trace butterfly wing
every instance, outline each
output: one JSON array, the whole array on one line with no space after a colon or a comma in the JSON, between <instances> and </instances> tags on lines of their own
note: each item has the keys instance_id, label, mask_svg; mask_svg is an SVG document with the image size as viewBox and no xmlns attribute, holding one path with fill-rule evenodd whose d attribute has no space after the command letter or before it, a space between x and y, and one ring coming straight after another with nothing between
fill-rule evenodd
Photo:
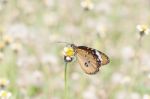
<instances>
[{"instance_id":1,"label":"butterfly wing","mask_svg":"<svg viewBox=\"0 0 150 99\"><path fill-rule=\"evenodd\" d=\"M94 74L98 72L99 71L99 67L102 65L105 65L109 63L109 59L107 55L102 52L95 49L90 48L85 46L79 46L77 47L76 48L76 53L78 61L81 67L85 72L85 73L90 74Z\"/></svg>"},{"instance_id":2,"label":"butterfly wing","mask_svg":"<svg viewBox=\"0 0 150 99\"><path fill-rule=\"evenodd\" d=\"M77 54L76 52L77 59L81 67L85 72L85 73L90 74L94 74L98 72L99 70L100 65L101 67L101 63L97 61L96 57L97 59L97 57L92 54L92 50L91 50L87 47L83 46L79 46L79 48L78 46L76 50Z\"/></svg>"},{"instance_id":3,"label":"butterfly wing","mask_svg":"<svg viewBox=\"0 0 150 99\"><path fill-rule=\"evenodd\" d=\"M108 64L110 61L108 56L102 52L97 50L98 52L99 54L100 52L101 60L101 64L104 65Z\"/></svg>"}]
</instances>

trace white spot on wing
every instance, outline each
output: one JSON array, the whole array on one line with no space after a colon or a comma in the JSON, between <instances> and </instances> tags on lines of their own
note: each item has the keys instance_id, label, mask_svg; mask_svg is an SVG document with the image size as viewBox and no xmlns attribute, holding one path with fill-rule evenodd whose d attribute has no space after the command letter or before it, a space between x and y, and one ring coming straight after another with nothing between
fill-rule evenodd
<instances>
[{"instance_id":1,"label":"white spot on wing","mask_svg":"<svg viewBox=\"0 0 150 99\"><path fill-rule=\"evenodd\" d=\"M95 49L95 53L98 57L98 60L99 58L102 63L102 58L100 53L96 50Z\"/></svg>"}]
</instances>

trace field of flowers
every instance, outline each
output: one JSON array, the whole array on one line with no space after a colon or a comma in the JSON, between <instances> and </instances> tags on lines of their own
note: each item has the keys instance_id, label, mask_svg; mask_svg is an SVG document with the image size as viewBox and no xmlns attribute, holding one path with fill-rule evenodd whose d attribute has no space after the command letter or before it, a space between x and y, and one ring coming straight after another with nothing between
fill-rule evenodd
<instances>
[{"instance_id":1,"label":"field of flowers","mask_svg":"<svg viewBox=\"0 0 150 99\"><path fill-rule=\"evenodd\" d=\"M65 67L63 52L63 48L67 45L59 42L64 42L73 43L77 45L83 45L97 49L107 54L110 59L110 64L100 67L100 71L94 75L89 75L84 72L76 59L67 65L68 67L67 74L68 94L66 99L150 99L150 35L148 35L150 26L150 0L0 0L0 99L64 99L65 95L64 77Z\"/></svg>"}]
</instances>

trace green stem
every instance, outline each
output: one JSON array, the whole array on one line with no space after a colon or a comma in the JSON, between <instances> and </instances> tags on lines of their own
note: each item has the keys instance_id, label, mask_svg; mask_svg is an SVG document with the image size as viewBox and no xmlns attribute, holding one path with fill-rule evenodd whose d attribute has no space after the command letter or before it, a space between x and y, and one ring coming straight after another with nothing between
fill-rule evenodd
<instances>
[{"instance_id":1,"label":"green stem","mask_svg":"<svg viewBox=\"0 0 150 99\"><path fill-rule=\"evenodd\" d=\"M68 89L67 78L67 61L65 64L65 71L64 75L65 79L65 99L68 99L68 95L67 97L68 93Z\"/></svg>"}]
</instances>

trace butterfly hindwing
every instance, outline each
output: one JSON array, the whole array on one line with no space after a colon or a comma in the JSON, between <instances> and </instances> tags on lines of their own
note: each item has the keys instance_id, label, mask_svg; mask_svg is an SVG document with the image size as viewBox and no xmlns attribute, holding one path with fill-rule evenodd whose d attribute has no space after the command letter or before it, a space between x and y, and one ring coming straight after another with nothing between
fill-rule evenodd
<instances>
[{"instance_id":1,"label":"butterfly hindwing","mask_svg":"<svg viewBox=\"0 0 150 99\"><path fill-rule=\"evenodd\" d=\"M75 55L77 55L77 59L81 67L85 72L85 73L90 74L94 74L98 72L99 70L99 68L97 67L99 67L92 54L87 52L88 51L82 50L84 49L77 48L76 52L77 50L77 54Z\"/></svg>"},{"instance_id":2,"label":"butterfly hindwing","mask_svg":"<svg viewBox=\"0 0 150 99\"><path fill-rule=\"evenodd\" d=\"M107 55L102 52L95 49L90 48L85 46L77 46L76 49L77 57L82 69L87 73L90 74L94 74L99 71L99 67L102 65L105 65L109 63L109 59Z\"/></svg>"},{"instance_id":3,"label":"butterfly hindwing","mask_svg":"<svg viewBox=\"0 0 150 99\"><path fill-rule=\"evenodd\" d=\"M108 56L102 52L101 51L97 51L100 53L102 61L101 62L102 65L105 65L109 63L110 62Z\"/></svg>"}]
</instances>

